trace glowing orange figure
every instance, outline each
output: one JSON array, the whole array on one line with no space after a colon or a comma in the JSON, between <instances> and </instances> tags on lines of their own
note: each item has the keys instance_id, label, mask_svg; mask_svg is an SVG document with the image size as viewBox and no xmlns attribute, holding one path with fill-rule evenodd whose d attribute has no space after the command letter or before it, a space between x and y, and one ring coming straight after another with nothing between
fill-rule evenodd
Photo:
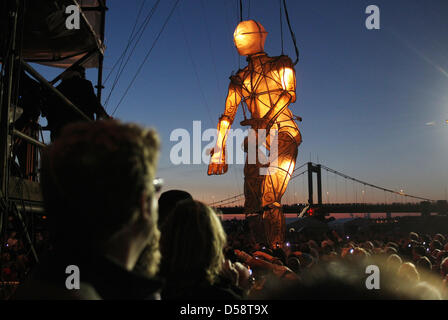
<instances>
[{"instance_id":1,"label":"glowing orange figure","mask_svg":"<svg viewBox=\"0 0 448 320\"><path fill-rule=\"evenodd\" d=\"M256 132L255 139L246 139L245 144L246 152L251 150L251 144L262 145L272 153L269 133L265 135L264 141L257 141L261 129L278 131L278 147L276 155L270 155L270 162L266 165L257 156L256 163L250 163L247 159L244 170L245 176L244 192L245 196L245 212L249 219L252 232L256 240L272 246L283 243L285 231L285 222L281 205L281 199L285 191L294 169L299 145L302 141L300 131L288 106L296 100L296 81L294 67L290 58L286 56L270 57L264 52L264 44L267 33L261 24L253 20L241 22L237 27L234 34L234 42L239 54L247 56L248 65L231 77L224 112L219 121L218 128L218 138L208 168L208 175L218 175L226 173L228 168L225 157L225 149L226 141L230 127L234 120L239 103L243 100L243 111L246 119L245 105L249 111L252 118L243 120L240 125L249 126ZM268 175L260 175L260 168L267 168Z\"/></svg>"}]
</instances>

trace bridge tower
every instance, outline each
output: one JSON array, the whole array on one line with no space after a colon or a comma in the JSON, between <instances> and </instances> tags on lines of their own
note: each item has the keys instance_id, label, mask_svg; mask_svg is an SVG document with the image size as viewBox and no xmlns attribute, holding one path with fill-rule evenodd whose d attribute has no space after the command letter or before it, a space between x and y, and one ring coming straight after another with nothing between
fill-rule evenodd
<instances>
[{"instance_id":1,"label":"bridge tower","mask_svg":"<svg viewBox=\"0 0 448 320\"><path fill-rule=\"evenodd\" d=\"M309 197L308 202L310 205L314 204L313 190L313 173L316 173L317 177L317 188L318 204L321 205L322 203L322 192L321 171L321 165L319 164L315 164L311 162L308 162L308 191Z\"/></svg>"}]
</instances>

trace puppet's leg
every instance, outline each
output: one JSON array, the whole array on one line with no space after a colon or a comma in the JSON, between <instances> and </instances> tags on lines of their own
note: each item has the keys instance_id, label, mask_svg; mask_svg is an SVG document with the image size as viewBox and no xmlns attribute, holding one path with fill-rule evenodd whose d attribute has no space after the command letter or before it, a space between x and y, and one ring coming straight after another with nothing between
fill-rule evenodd
<instances>
[{"instance_id":1,"label":"puppet's leg","mask_svg":"<svg viewBox=\"0 0 448 320\"><path fill-rule=\"evenodd\" d=\"M262 188L264 180L264 177L259 174L260 167L257 163L253 164L249 164L246 158L246 163L244 169L244 173L245 177L244 182L244 193L245 197L244 212L246 214L246 218L249 225L250 233L250 238L257 243L263 243L267 244L264 237L265 232L263 226L261 212L262 214Z\"/></svg>"},{"instance_id":2,"label":"puppet's leg","mask_svg":"<svg viewBox=\"0 0 448 320\"><path fill-rule=\"evenodd\" d=\"M278 244L283 244L285 235L286 226L281 204L281 199L286 190L288 184L295 167L298 149L298 145L296 140L289 132L279 132L278 137L277 153L272 146L269 146L270 152L270 165L267 169L266 175L264 176L262 188L262 206L264 210L262 219L265 232L265 237L268 244L273 248Z\"/></svg>"},{"instance_id":3,"label":"puppet's leg","mask_svg":"<svg viewBox=\"0 0 448 320\"><path fill-rule=\"evenodd\" d=\"M244 177L245 175L244 184L244 192L245 198L244 213L249 215L254 214L261 212L262 207L261 203L262 193L262 188L264 177L259 175L259 168L258 164L249 164L246 159L246 163L244 169Z\"/></svg>"}]
</instances>

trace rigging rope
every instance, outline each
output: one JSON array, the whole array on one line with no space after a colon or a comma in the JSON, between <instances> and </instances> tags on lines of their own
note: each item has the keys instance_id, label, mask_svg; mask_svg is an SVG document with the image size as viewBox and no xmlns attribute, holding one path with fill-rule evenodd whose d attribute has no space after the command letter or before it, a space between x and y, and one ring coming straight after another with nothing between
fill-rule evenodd
<instances>
[{"instance_id":1,"label":"rigging rope","mask_svg":"<svg viewBox=\"0 0 448 320\"><path fill-rule=\"evenodd\" d=\"M138 33L138 38L133 47L124 64L122 68L119 68L118 72L111 89L107 98L105 102L106 108L109 101L110 97L118 82L118 81L134 53L136 48L142 37L148 25L160 2L160 0L157 0L153 7L152 7L150 11L143 22L140 28L135 35L136 37ZM124 55L123 58L124 60Z\"/></svg>"},{"instance_id":2,"label":"rigging rope","mask_svg":"<svg viewBox=\"0 0 448 320\"><path fill-rule=\"evenodd\" d=\"M234 31L233 27L230 22L229 14L227 6L225 6L225 17L226 21L230 34ZM238 61L239 58L237 57L239 56L237 52L237 51L232 49L232 52ZM231 6L230 8L232 8Z\"/></svg>"},{"instance_id":3,"label":"rigging rope","mask_svg":"<svg viewBox=\"0 0 448 320\"><path fill-rule=\"evenodd\" d=\"M296 38L291 26L288 12L286 4L286 0L283 0L283 3L285 14L287 21L287 22L291 36L294 46L296 55L296 59L294 63L295 66L298 63L299 59L299 52L296 41Z\"/></svg>"},{"instance_id":4,"label":"rigging rope","mask_svg":"<svg viewBox=\"0 0 448 320\"><path fill-rule=\"evenodd\" d=\"M280 26L281 42L281 55L284 55L284 46L283 35L282 12L282 8L281 1L283 0L279 0L279 4L280 22Z\"/></svg>"},{"instance_id":5,"label":"rigging rope","mask_svg":"<svg viewBox=\"0 0 448 320\"><path fill-rule=\"evenodd\" d=\"M199 90L202 96L210 122L213 123L213 122L210 111L210 107L207 101L200 79L196 64L195 64L188 40L185 29L182 17L181 15L179 18L181 25L186 47L191 64L192 64L196 79L198 84Z\"/></svg>"},{"instance_id":6,"label":"rigging rope","mask_svg":"<svg viewBox=\"0 0 448 320\"><path fill-rule=\"evenodd\" d=\"M144 65L148 59L165 28L176 8L180 0L176 0L175 4L173 6L162 27L154 41L151 47L136 72L133 78L130 83L126 89L119 102L115 108L112 114L113 115L114 115L116 111L126 96L129 90L135 81L137 77L141 71Z\"/></svg>"},{"instance_id":7,"label":"rigging rope","mask_svg":"<svg viewBox=\"0 0 448 320\"><path fill-rule=\"evenodd\" d=\"M209 46L211 59L213 65L217 88L218 94L219 96L221 93L220 86L220 82L218 77L217 66L213 49L212 44L210 32L211 28L210 29L208 23L207 19L206 10L203 0L201 0L202 11L203 15L203 20L205 24L205 28Z\"/></svg>"},{"instance_id":8,"label":"rigging rope","mask_svg":"<svg viewBox=\"0 0 448 320\"><path fill-rule=\"evenodd\" d=\"M136 19L134 24L125 49L124 49L123 53L117 61L120 61L120 65L118 69L119 70L121 69L123 64L124 58L129 48L132 41L137 24L141 14L143 12L143 8L146 2L146 0L143 0L138 10ZM105 81L106 83L109 78L110 72Z\"/></svg>"},{"instance_id":9,"label":"rigging rope","mask_svg":"<svg viewBox=\"0 0 448 320\"><path fill-rule=\"evenodd\" d=\"M112 74L119 62L121 62L124 57L126 53L126 48L114 64L113 66L106 77L104 84L106 83ZM142 29L145 24L146 20L148 19L149 13L148 14L143 21L141 25L135 34L134 35L131 31L130 40L129 38L128 43L130 42L132 43L135 39L138 33L139 34L140 33ZM136 19L136 23L137 23L139 15L142 10L142 6L141 6L138 14Z\"/></svg>"}]
</instances>

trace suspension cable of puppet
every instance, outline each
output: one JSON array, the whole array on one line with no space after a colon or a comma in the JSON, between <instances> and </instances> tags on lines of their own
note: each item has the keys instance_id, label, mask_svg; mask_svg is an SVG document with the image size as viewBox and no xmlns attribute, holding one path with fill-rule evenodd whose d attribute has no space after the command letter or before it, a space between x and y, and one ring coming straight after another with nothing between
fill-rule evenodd
<instances>
[{"instance_id":1,"label":"suspension cable of puppet","mask_svg":"<svg viewBox=\"0 0 448 320\"><path fill-rule=\"evenodd\" d=\"M296 59L294 63L295 66L298 63L299 59L299 52L296 41L296 38L291 26L288 12L286 4L286 0L283 0L283 4L286 18L288 26L291 36L294 46L296 55Z\"/></svg>"}]
</instances>

